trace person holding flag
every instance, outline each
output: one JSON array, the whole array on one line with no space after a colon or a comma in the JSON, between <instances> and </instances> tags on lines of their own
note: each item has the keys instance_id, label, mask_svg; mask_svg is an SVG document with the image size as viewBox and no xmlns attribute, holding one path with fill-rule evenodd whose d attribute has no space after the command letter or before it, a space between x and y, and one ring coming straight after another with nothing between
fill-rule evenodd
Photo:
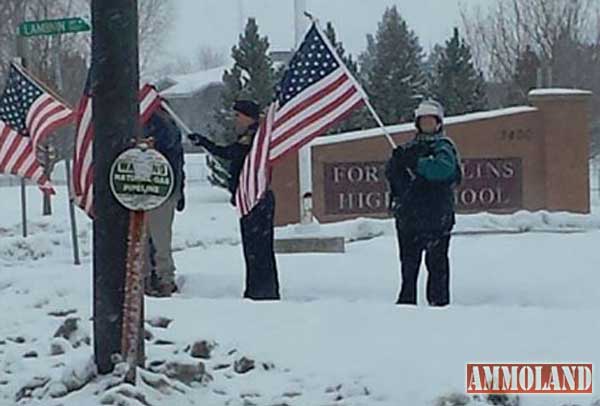
<instances>
[{"instance_id":1,"label":"person holding flag","mask_svg":"<svg viewBox=\"0 0 600 406\"><path fill-rule=\"evenodd\" d=\"M366 104L370 107L364 91L350 73L314 20L312 25L290 62L278 87L276 98L267 109L267 113L258 126L258 106L248 101L238 101L234 107L236 114L236 127L240 136L237 143L227 147L219 147L206 138L198 134L189 134L190 139L197 145L204 146L210 153L234 161L231 170L230 192L239 215L246 266L246 287L244 297L257 300L276 300L280 298L273 239L275 197L270 188L271 172L273 165L299 149L346 117L354 110Z\"/></svg>"},{"instance_id":2,"label":"person holding flag","mask_svg":"<svg viewBox=\"0 0 600 406\"><path fill-rule=\"evenodd\" d=\"M386 176L390 186L392 198L390 207L395 217L401 264L402 282L397 304L402 305L417 305L417 282L423 252L425 252L425 262L429 271L427 283L427 301L432 306L447 306L450 302L449 275L450 271L448 255L451 231L455 223L454 190L461 181L462 174L458 152L454 144L445 134L443 124L443 108L440 103L434 100L424 100L415 111L415 125L418 132L412 141L396 148L386 166Z\"/></svg>"},{"instance_id":3,"label":"person holding flag","mask_svg":"<svg viewBox=\"0 0 600 406\"><path fill-rule=\"evenodd\" d=\"M278 300L280 296L276 261L273 246L273 228L275 204L275 199L272 191L266 190L264 196L251 213L241 218L240 223L246 267L246 286L243 296L248 299L259 300ZM228 146L218 146L207 138L195 133L187 135L195 145L203 147L210 153L220 158L230 160L229 171L229 183L228 188L231 194L231 203L236 206L236 195L239 187L240 177L246 158L251 149L254 138L259 128L260 108L255 102L248 100L237 100L233 107L235 114L234 126L238 137L236 142Z\"/></svg>"}]
</instances>

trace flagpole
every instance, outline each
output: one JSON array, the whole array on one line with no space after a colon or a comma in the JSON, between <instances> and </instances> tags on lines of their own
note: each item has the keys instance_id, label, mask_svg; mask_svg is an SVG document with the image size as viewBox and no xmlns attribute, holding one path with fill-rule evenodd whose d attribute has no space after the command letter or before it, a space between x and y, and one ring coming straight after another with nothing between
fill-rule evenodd
<instances>
[{"instance_id":1,"label":"flagpole","mask_svg":"<svg viewBox=\"0 0 600 406\"><path fill-rule=\"evenodd\" d=\"M39 86L61 103L66 106L69 110L73 110L72 106L52 89L48 86L40 79L30 71L21 64L13 63L13 66L23 74L23 75L28 77Z\"/></svg>"},{"instance_id":2,"label":"flagpole","mask_svg":"<svg viewBox=\"0 0 600 406\"><path fill-rule=\"evenodd\" d=\"M73 260L75 265L81 265L77 227L77 225L73 198L74 194L73 185L71 177L71 170L69 157L68 156L64 158L67 186L67 201L69 213L69 217L71 228L71 235L73 254ZM58 52L55 52L55 61L56 84L59 91L63 91L64 86L62 73L60 65L60 60Z\"/></svg>"},{"instance_id":3,"label":"flagpole","mask_svg":"<svg viewBox=\"0 0 600 406\"><path fill-rule=\"evenodd\" d=\"M305 14L313 23L331 52L334 56L339 65L345 72L350 79L359 90L368 109L385 136L392 148L396 148L397 145L389 132L372 105L367 94L361 85L356 79L339 56L332 45L329 40L320 27L319 20L306 11Z\"/></svg>"},{"instance_id":4,"label":"flagpole","mask_svg":"<svg viewBox=\"0 0 600 406\"><path fill-rule=\"evenodd\" d=\"M161 106L173 119L176 123L186 134L190 134L194 132L183 122L183 121L173 110L167 103L163 101L161 104Z\"/></svg>"},{"instance_id":5,"label":"flagpole","mask_svg":"<svg viewBox=\"0 0 600 406\"><path fill-rule=\"evenodd\" d=\"M298 150L298 187L299 221L301 225L310 225L313 221L311 212L307 208L305 201L305 196L312 196L313 189L312 158L312 149L309 143ZM295 52L298 52L306 33L306 25L302 14L306 12L306 2L302 0L294 0L294 12Z\"/></svg>"}]
</instances>

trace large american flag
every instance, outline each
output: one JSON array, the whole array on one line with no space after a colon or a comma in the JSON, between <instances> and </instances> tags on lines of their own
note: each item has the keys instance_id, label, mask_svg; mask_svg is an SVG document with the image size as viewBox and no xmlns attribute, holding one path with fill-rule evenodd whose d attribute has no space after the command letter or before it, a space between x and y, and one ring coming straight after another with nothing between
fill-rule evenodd
<instances>
[{"instance_id":1,"label":"large american flag","mask_svg":"<svg viewBox=\"0 0 600 406\"><path fill-rule=\"evenodd\" d=\"M262 122L243 167L236 196L236 205L241 216L247 215L263 196L269 185L272 165L289 154L296 151L346 117L354 110L365 104L365 93L340 60L332 46L316 24L313 24L290 62L280 83L276 99L269 108L266 118Z\"/></svg>"},{"instance_id":2,"label":"large american flag","mask_svg":"<svg viewBox=\"0 0 600 406\"><path fill-rule=\"evenodd\" d=\"M7 83L0 99L0 173L14 174L35 181L44 192L55 193L36 157L38 146L52 133L73 120L73 112L65 105L47 92L17 64L11 64Z\"/></svg>"},{"instance_id":3,"label":"large american flag","mask_svg":"<svg viewBox=\"0 0 600 406\"><path fill-rule=\"evenodd\" d=\"M93 162L93 144L94 134L93 130L91 78L91 74L88 74L88 79L85 86L84 93L79 103L77 114L77 129L75 137L75 146L72 181L73 183L73 199L78 206L87 213L89 217L93 217L93 183L94 179ZM146 84L141 88L139 93L140 113L141 124L144 125L161 104L162 100L154 87Z\"/></svg>"}]
</instances>

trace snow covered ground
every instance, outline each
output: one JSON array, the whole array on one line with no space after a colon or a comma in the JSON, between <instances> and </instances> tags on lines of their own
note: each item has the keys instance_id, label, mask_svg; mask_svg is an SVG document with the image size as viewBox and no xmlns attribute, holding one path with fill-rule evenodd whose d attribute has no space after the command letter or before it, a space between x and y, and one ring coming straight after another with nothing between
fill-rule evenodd
<instances>
[{"instance_id":1,"label":"snow covered ground","mask_svg":"<svg viewBox=\"0 0 600 406\"><path fill-rule=\"evenodd\" d=\"M15 405L17 393L29 383L41 389L21 391L21 404L67 406L117 403L127 390L130 405L386 405L447 405L441 397L465 392L465 363L470 362L590 362L600 366L600 213L588 216L567 214L521 213L511 216L459 216L457 230L464 232L453 239L451 248L453 305L443 309L394 307L399 281L397 255L392 225L390 221L360 220L322 227L321 234L345 236L348 242L346 254L278 255L283 300L278 303L254 303L240 299L244 275L236 218L223 192L197 182L189 185L187 212L177 216L174 243L181 293L170 299L147 299L147 320L163 317L173 320L166 328L146 326L153 337L146 342L148 361L160 373L169 362L198 363L187 348L201 339L217 343L210 360L202 360L209 375L187 386L148 371L137 389L120 386L105 391L109 378L100 378L63 398L60 394L76 389L86 373L91 351L86 339L91 331L91 223L78 213L84 265L73 267L65 192L62 187L54 200L55 216L42 219L40 194L34 187L29 187L30 238L20 238L19 188L0 187L0 406ZM598 396L527 396L520 399L522 405L592 405ZM80 317L79 331L67 341L52 337L67 317ZM233 364L244 356L255 361L255 368L248 373L236 373ZM299 232L294 227L277 230L281 237ZM501 234L471 234L472 231L505 231ZM471 404L485 404L483 400L470 399Z\"/></svg>"}]
</instances>

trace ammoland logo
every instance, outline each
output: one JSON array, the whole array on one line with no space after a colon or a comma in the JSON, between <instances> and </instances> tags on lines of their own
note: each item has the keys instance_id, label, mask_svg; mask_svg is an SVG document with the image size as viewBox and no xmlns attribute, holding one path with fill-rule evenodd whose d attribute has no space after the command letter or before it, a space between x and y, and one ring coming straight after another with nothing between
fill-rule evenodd
<instances>
[{"instance_id":1,"label":"ammoland logo","mask_svg":"<svg viewBox=\"0 0 600 406\"><path fill-rule=\"evenodd\" d=\"M569 393L592 394L592 363L582 364L578 363L570 364L565 363L555 364L548 363L514 364L496 364L468 363L466 374L466 385L467 393L474 394L562 394Z\"/></svg>"}]
</instances>

